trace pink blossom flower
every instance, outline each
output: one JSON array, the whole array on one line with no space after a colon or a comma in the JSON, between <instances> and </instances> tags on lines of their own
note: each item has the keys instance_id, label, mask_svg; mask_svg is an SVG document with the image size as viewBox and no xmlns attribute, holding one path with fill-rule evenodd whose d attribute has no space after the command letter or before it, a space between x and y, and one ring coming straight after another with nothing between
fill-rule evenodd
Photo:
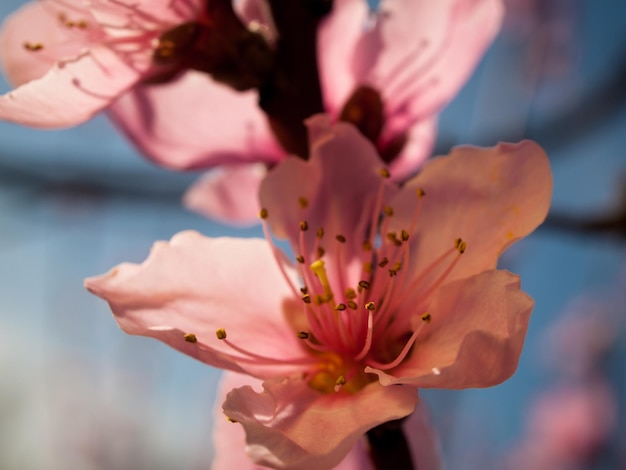
<instances>
[{"instance_id":1,"label":"pink blossom flower","mask_svg":"<svg viewBox=\"0 0 626 470\"><path fill-rule=\"evenodd\" d=\"M0 98L0 119L43 128L67 127L83 122L105 108L116 123L145 154L163 166L178 169L204 168L227 164L227 182L215 177L203 178L187 198L191 207L207 215L237 222L248 222L258 214L258 189L262 173L248 164L257 162L272 165L287 155L276 141L258 104L257 91L238 92L193 69L166 83L147 85L146 80L162 72L151 59L160 35L181 23L199 18L200 0L153 1L97 0L86 4L73 0L44 0L29 3L6 20L0 35L0 57L7 76L18 88ZM323 22L319 32L319 62L325 109L334 117L360 121L383 153L400 156L392 162L393 177L399 180L414 172L432 150L437 114L463 84L500 26L502 11L501 0L449 0L434 2L410 0L384 0L376 16L370 18L365 0L335 0L333 13ZM271 43L276 35L268 10L261 0L238 3L240 16L252 28L262 31ZM353 99L372 100L371 94L362 90L375 90L383 100L383 111L368 101L366 113ZM238 187L237 196L231 188Z\"/></svg>"},{"instance_id":2,"label":"pink blossom flower","mask_svg":"<svg viewBox=\"0 0 626 470\"><path fill-rule=\"evenodd\" d=\"M449 156L435 159L401 189L392 183L372 144L348 123L332 125L328 116L317 116L308 122L311 145L310 161L288 158L266 175L261 188L262 215L267 241L252 239L206 238L194 232L182 232L169 242L158 242L143 265L123 264L102 276L86 280L87 289L108 301L119 325L127 333L153 337L210 365L253 376L263 381L263 392L244 386L230 391L223 406L227 416L244 426L250 458L258 464L281 468L332 468L346 456L365 432L378 424L410 415L418 400L417 387L463 388L492 386L508 378L516 369L534 301L520 290L519 276L495 269L500 253L518 239L530 233L546 216L551 194L551 175L545 154L535 143L501 144L491 149L457 148ZM288 239L296 259L294 265L272 242L269 225L276 236Z\"/></svg>"},{"instance_id":3,"label":"pink blossom flower","mask_svg":"<svg viewBox=\"0 0 626 470\"><path fill-rule=\"evenodd\" d=\"M201 5L200 0L138 0L94 0L87 2L76 0L41 0L27 3L4 22L0 37L0 56L5 73L16 89L0 97L0 119L42 128L59 128L80 124L107 107L139 82L161 71L154 65L152 56L159 36L174 26L199 17Z\"/></svg>"}]
</instances>

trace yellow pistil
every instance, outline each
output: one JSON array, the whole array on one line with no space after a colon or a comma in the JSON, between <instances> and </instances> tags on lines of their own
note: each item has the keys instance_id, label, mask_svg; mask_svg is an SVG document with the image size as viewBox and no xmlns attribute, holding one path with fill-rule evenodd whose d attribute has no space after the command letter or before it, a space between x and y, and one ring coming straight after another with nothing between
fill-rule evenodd
<instances>
[{"instance_id":1,"label":"yellow pistil","mask_svg":"<svg viewBox=\"0 0 626 470\"><path fill-rule=\"evenodd\" d=\"M310 269L316 276L319 280L323 288L327 298L330 300L334 297L326 271L324 261L318 259L310 265Z\"/></svg>"}]
</instances>

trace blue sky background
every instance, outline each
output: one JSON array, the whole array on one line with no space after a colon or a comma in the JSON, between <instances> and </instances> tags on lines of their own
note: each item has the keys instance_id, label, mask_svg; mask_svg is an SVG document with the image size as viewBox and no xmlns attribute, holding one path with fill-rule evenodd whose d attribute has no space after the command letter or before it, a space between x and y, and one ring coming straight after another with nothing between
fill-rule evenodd
<instances>
[{"instance_id":1,"label":"blue sky background","mask_svg":"<svg viewBox=\"0 0 626 470\"><path fill-rule=\"evenodd\" d=\"M0 467L22 469L207 468L211 457L211 415L219 372L183 356L154 341L125 335L117 328L104 302L88 294L82 287L83 278L106 271L121 261L143 261L155 239L167 239L182 229L196 229L209 236L262 236L260 229L234 230L185 211L178 202L183 191L198 175L169 173L146 162L115 131L103 116L66 132L38 131L0 122ZM521 27L510 21L464 90L442 114L437 150L447 152L451 145L466 143L490 145L500 140L537 139L547 150L553 166L555 184L553 211L582 216L598 216L614 207L626 173L626 84L610 89L626 62L626 3L620 0L550 2L558 7L551 19L566 28L555 51L538 41L539 29L525 35L513 33ZM491 390L443 391L428 390L424 393L443 437L448 469L499 468L499 460L523 434L525 418L532 399L556 381L558 374L545 365L546 331L584 298L619 317L617 332L622 338L609 362L610 377L620 402L620 427L616 439L625 444L626 367L624 333L626 274L624 243L617 238L543 229L518 244L503 257L502 266L522 275L523 288L537 301L517 375ZM2 0L0 19L15 9L21 2ZM597 90L611 89L607 97L590 99ZM541 67L531 67L539 52ZM10 88L0 80L0 92Z\"/></svg>"}]
</instances>

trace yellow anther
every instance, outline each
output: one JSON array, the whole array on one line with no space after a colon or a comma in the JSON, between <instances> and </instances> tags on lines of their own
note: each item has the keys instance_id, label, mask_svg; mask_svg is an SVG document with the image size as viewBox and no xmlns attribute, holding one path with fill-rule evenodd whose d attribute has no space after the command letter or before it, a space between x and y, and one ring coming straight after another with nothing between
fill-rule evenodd
<instances>
[{"instance_id":1,"label":"yellow anther","mask_svg":"<svg viewBox=\"0 0 626 470\"><path fill-rule=\"evenodd\" d=\"M421 188L417 188L416 193L417 197L420 198L424 197L426 195L425 191Z\"/></svg>"},{"instance_id":2,"label":"yellow anther","mask_svg":"<svg viewBox=\"0 0 626 470\"><path fill-rule=\"evenodd\" d=\"M33 52L39 51L43 49L44 48L43 44L38 42L36 43L32 43L27 41L23 43L23 47L27 50Z\"/></svg>"},{"instance_id":3,"label":"yellow anther","mask_svg":"<svg viewBox=\"0 0 626 470\"><path fill-rule=\"evenodd\" d=\"M388 232L386 236L389 241L396 241L397 239L397 233L395 232Z\"/></svg>"},{"instance_id":4,"label":"yellow anther","mask_svg":"<svg viewBox=\"0 0 626 470\"><path fill-rule=\"evenodd\" d=\"M233 423L237 423L239 422L234 419L226 415L226 419L230 422Z\"/></svg>"},{"instance_id":5,"label":"yellow anther","mask_svg":"<svg viewBox=\"0 0 626 470\"><path fill-rule=\"evenodd\" d=\"M184 335L184 339L186 342L193 343L197 343L197 338L195 334L191 333L188 333Z\"/></svg>"},{"instance_id":6,"label":"yellow anther","mask_svg":"<svg viewBox=\"0 0 626 470\"><path fill-rule=\"evenodd\" d=\"M402 241L408 241L410 236L408 232L408 231L403 229L401 232L401 237Z\"/></svg>"},{"instance_id":7,"label":"yellow anther","mask_svg":"<svg viewBox=\"0 0 626 470\"><path fill-rule=\"evenodd\" d=\"M364 289L366 290L370 288L370 284L368 281L362 280L358 283L359 288Z\"/></svg>"},{"instance_id":8,"label":"yellow anther","mask_svg":"<svg viewBox=\"0 0 626 470\"><path fill-rule=\"evenodd\" d=\"M363 243L363 250L366 251L371 251L372 249L372 245L371 241L367 240L366 239Z\"/></svg>"},{"instance_id":9,"label":"yellow anther","mask_svg":"<svg viewBox=\"0 0 626 470\"><path fill-rule=\"evenodd\" d=\"M355 301L351 300L349 300L347 304L350 309L352 310L356 310L358 307L357 303Z\"/></svg>"},{"instance_id":10,"label":"yellow anther","mask_svg":"<svg viewBox=\"0 0 626 470\"><path fill-rule=\"evenodd\" d=\"M324 297L320 295L316 295L314 298L314 301L315 305L320 306L325 303L325 299Z\"/></svg>"},{"instance_id":11,"label":"yellow anther","mask_svg":"<svg viewBox=\"0 0 626 470\"><path fill-rule=\"evenodd\" d=\"M300 197L298 200L298 202L301 208L304 209L308 207L308 199L305 197Z\"/></svg>"},{"instance_id":12,"label":"yellow anther","mask_svg":"<svg viewBox=\"0 0 626 470\"><path fill-rule=\"evenodd\" d=\"M429 323L432 321L432 317L431 314L426 312L421 317L421 318L425 323Z\"/></svg>"},{"instance_id":13,"label":"yellow anther","mask_svg":"<svg viewBox=\"0 0 626 470\"><path fill-rule=\"evenodd\" d=\"M268 215L268 210L266 208L262 208L260 211L259 216L261 219L267 219L269 214Z\"/></svg>"},{"instance_id":14,"label":"yellow anther","mask_svg":"<svg viewBox=\"0 0 626 470\"><path fill-rule=\"evenodd\" d=\"M346 310L347 306L343 303L340 303L335 306L335 310L339 311L343 311Z\"/></svg>"},{"instance_id":15,"label":"yellow anther","mask_svg":"<svg viewBox=\"0 0 626 470\"><path fill-rule=\"evenodd\" d=\"M305 294L302 298L302 299L305 303L310 304L311 302L311 298L309 294Z\"/></svg>"},{"instance_id":16,"label":"yellow anther","mask_svg":"<svg viewBox=\"0 0 626 470\"><path fill-rule=\"evenodd\" d=\"M324 229L320 227L317 231L316 234L316 235L318 239L322 239L324 235Z\"/></svg>"},{"instance_id":17,"label":"yellow anther","mask_svg":"<svg viewBox=\"0 0 626 470\"><path fill-rule=\"evenodd\" d=\"M388 206L385 206L383 210L383 211L386 216L390 217L394 215L394 211L392 207Z\"/></svg>"},{"instance_id":18,"label":"yellow anther","mask_svg":"<svg viewBox=\"0 0 626 470\"><path fill-rule=\"evenodd\" d=\"M296 260L299 262L297 263L303 264L305 262L305 258L301 255L300 255L296 257Z\"/></svg>"},{"instance_id":19,"label":"yellow anther","mask_svg":"<svg viewBox=\"0 0 626 470\"><path fill-rule=\"evenodd\" d=\"M368 273L368 274L372 272L373 267L371 262L368 261L363 264L363 268L364 272Z\"/></svg>"},{"instance_id":20,"label":"yellow anther","mask_svg":"<svg viewBox=\"0 0 626 470\"><path fill-rule=\"evenodd\" d=\"M384 268L389 262L388 258L386 257L384 257L378 264L379 267Z\"/></svg>"},{"instance_id":21,"label":"yellow anther","mask_svg":"<svg viewBox=\"0 0 626 470\"><path fill-rule=\"evenodd\" d=\"M365 304L365 308L370 311L376 310L375 309L375 303L373 302L369 302Z\"/></svg>"},{"instance_id":22,"label":"yellow anther","mask_svg":"<svg viewBox=\"0 0 626 470\"><path fill-rule=\"evenodd\" d=\"M300 224L300 230L303 231L307 231L308 229L308 225L307 221L301 221Z\"/></svg>"},{"instance_id":23,"label":"yellow anther","mask_svg":"<svg viewBox=\"0 0 626 470\"><path fill-rule=\"evenodd\" d=\"M317 258L321 258L323 257L325 253L325 249L323 247L319 246L317 250Z\"/></svg>"},{"instance_id":24,"label":"yellow anther","mask_svg":"<svg viewBox=\"0 0 626 470\"><path fill-rule=\"evenodd\" d=\"M346 376L340 375L335 382L336 386L341 386L345 385L347 381L345 377Z\"/></svg>"},{"instance_id":25,"label":"yellow anther","mask_svg":"<svg viewBox=\"0 0 626 470\"><path fill-rule=\"evenodd\" d=\"M330 297L331 300L333 296L332 290L327 276L324 260L317 260L310 265L310 270L314 273L319 280L322 286L327 297Z\"/></svg>"},{"instance_id":26,"label":"yellow anther","mask_svg":"<svg viewBox=\"0 0 626 470\"><path fill-rule=\"evenodd\" d=\"M346 237L340 234L336 235L336 240L341 243L345 243L346 241Z\"/></svg>"},{"instance_id":27,"label":"yellow anther","mask_svg":"<svg viewBox=\"0 0 626 470\"><path fill-rule=\"evenodd\" d=\"M302 331L297 333L297 337L300 339L308 339L310 335L308 334L310 333Z\"/></svg>"},{"instance_id":28,"label":"yellow anther","mask_svg":"<svg viewBox=\"0 0 626 470\"><path fill-rule=\"evenodd\" d=\"M467 243L460 238L457 238L455 241L455 246L461 255L462 254L464 253L467 247Z\"/></svg>"},{"instance_id":29,"label":"yellow anther","mask_svg":"<svg viewBox=\"0 0 626 470\"><path fill-rule=\"evenodd\" d=\"M352 288L347 288L345 293L345 297L350 300L354 299L358 296L357 295L356 291Z\"/></svg>"},{"instance_id":30,"label":"yellow anther","mask_svg":"<svg viewBox=\"0 0 626 470\"><path fill-rule=\"evenodd\" d=\"M227 338L227 334L225 329L223 328L218 328L216 331L216 335L219 340L223 340Z\"/></svg>"},{"instance_id":31,"label":"yellow anther","mask_svg":"<svg viewBox=\"0 0 626 470\"><path fill-rule=\"evenodd\" d=\"M391 176L389 171L388 169L383 167L380 171L380 175L384 178L389 178Z\"/></svg>"}]
</instances>

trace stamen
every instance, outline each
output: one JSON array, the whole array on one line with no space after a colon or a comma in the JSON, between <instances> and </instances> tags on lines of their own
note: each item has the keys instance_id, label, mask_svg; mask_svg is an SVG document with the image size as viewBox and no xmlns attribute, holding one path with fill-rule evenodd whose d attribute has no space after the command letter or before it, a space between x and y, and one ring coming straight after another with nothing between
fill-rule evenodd
<instances>
[{"instance_id":1,"label":"stamen","mask_svg":"<svg viewBox=\"0 0 626 470\"><path fill-rule=\"evenodd\" d=\"M311 302L311 296L309 294L305 294L302 298L302 300L305 302L303 303L310 304Z\"/></svg>"},{"instance_id":2,"label":"stamen","mask_svg":"<svg viewBox=\"0 0 626 470\"><path fill-rule=\"evenodd\" d=\"M382 167L380 171L380 175L384 178L388 179L391 176L389 171L386 167Z\"/></svg>"},{"instance_id":3,"label":"stamen","mask_svg":"<svg viewBox=\"0 0 626 470\"><path fill-rule=\"evenodd\" d=\"M366 331L366 335L365 339L364 344L361 350L354 359L358 361L364 358L370 350L372 341L373 333L373 310L368 310L368 317Z\"/></svg>"},{"instance_id":4,"label":"stamen","mask_svg":"<svg viewBox=\"0 0 626 470\"><path fill-rule=\"evenodd\" d=\"M300 339L309 339L310 335L308 332L307 332L302 331L297 333L297 337Z\"/></svg>"},{"instance_id":5,"label":"stamen","mask_svg":"<svg viewBox=\"0 0 626 470\"><path fill-rule=\"evenodd\" d=\"M376 308L375 303L371 301L365 304L365 308L369 311L374 311Z\"/></svg>"},{"instance_id":6,"label":"stamen","mask_svg":"<svg viewBox=\"0 0 626 470\"><path fill-rule=\"evenodd\" d=\"M32 43L27 41L23 43L24 50L25 49L32 52L36 52L41 50L45 47L42 43L38 42L36 43Z\"/></svg>"},{"instance_id":7,"label":"stamen","mask_svg":"<svg viewBox=\"0 0 626 470\"><path fill-rule=\"evenodd\" d=\"M321 226L317 231L316 234L317 238L321 240L323 238L324 234L324 230Z\"/></svg>"},{"instance_id":8,"label":"stamen","mask_svg":"<svg viewBox=\"0 0 626 470\"><path fill-rule=\"evenodd\" d=\"M384 257L378 264L379 267L384 268L389 262L388 258L386 257Z\"/></svg>"},{"instance_id":9,"label":"stamen","mask_svg":"<svg viewBox=\"0 0 626 470\"><path fill-rule=\"evenodd\" d=\"M309 203L307 198L305 197L300 197L298 200L298 202L300 206L302 209L306 209L307 208Z\"/></svg>"},{"instance_id":10,"label":"stamen","mask_svg":"<svg viewBox=\"0 0 626 470\"><path fill-rule=\"evenodd\" d=\"M335 237L337 241L341 243L345 243L346 241L346 240L345 236L339 234Z\"/></svg>"},{"instance_id":11,"label":"stamen","mask_svg":"<svg viewBox=\"0 0 626 470\"><path fill-rule=\"evenodd\" d=\"M301 255L300 255L296 257L297 262L301 264L304 264L305 260L303 256Z\"/></svg>"},{"instance_id":12,"label":"stamen","mask_svg":"<svg viewBox=\"0 0 626 470\"><path fill-rule=\"evenodd\" d=\"M264 220L268 218L269 214L268 215L268 210L265 208L263 208L260 210L259 217Z\"/></svg>"},{"instance_id":13,"label":"stamen","mask_svg":"<svg viewBox=\"0 0 626 470\"><path fill-rule=\"evenodd\" d=\"M308 224L306 220L304 220L300 222L300 230L303 231L303 232L308 230Z\"/></svg>"},{"instance_id":14,"label":"stamen","mask_svg":"<svg viewBox=\"0 0 626 470\"><path fill-rule=\"evenodd\" d=\"M337 392L341 389L341 387L345 385L347 381L345 377L346 376L340 375L337 379L335 384L334 391Z\"/></svg>"},{"instance_id":15,"label":"stamen","mask_svg":"<svg viewBox=\"0 0 626 470\"><path fill-rule=\"evenodd\" d=\"M392 207L388 206L385 206L383 210L384 214L388 217L390 217L394 215L394 211Z\"/></svg>"},{"instance_id":16,"label":"stamen","mask_svg":"<svg viewBox=\"0 0 626 470\"><path fill-rule=\"evenodd\" d=\"M306 295L308 293L308 289L305 285L304 287L301 287L300 290L301 293Z\"/></svg>"},{"instance_id":17,"label":"stamen","mask_svg":"<svg viewBox=\"0 0 626 470\"><path fill-rule=\"evenodd\" d=\"M224 340L227 338L227 334L225 329L223 328L218 328L216 331L216 336L218 340Z\"/></svg>"},{"instance_id":18,"label":"stamen","mask_svg":"<svg viewBox=\"0 0 626 470\"><path fill-rule=\"evenodd\" d=\"M336 311L342 311L346 310L347 307L346 304L342 303L340 303L336 305L335 308Z\"/></svg>"},{"instance_id":19,"label":"stamen","mask_svg":"<svg viewBox=\"0 0 626 470\"><path fill-rule=\"evenodd\" d=\"M193 343L197 343L197 338L195 334L191 333L186 333L188 334L184 334L184 339L186 342Z\"/></svg>"},{"instance_id":20,"label":"stamen","mask_svg":"<svg viewBox=\"0 0 626 470\"><path fill-rule=\"evenodd\" d=\"M388 370L393 368L397 366L405 359L414 343L422 330L425 324L430 323L431 319L430 314L425 314L421 316L423 322L417 327L408 341L398 356L392 362L384 364L373 360L368 361L368 365L377 369L382 370Z\"/></svg>"}]
</instances>

